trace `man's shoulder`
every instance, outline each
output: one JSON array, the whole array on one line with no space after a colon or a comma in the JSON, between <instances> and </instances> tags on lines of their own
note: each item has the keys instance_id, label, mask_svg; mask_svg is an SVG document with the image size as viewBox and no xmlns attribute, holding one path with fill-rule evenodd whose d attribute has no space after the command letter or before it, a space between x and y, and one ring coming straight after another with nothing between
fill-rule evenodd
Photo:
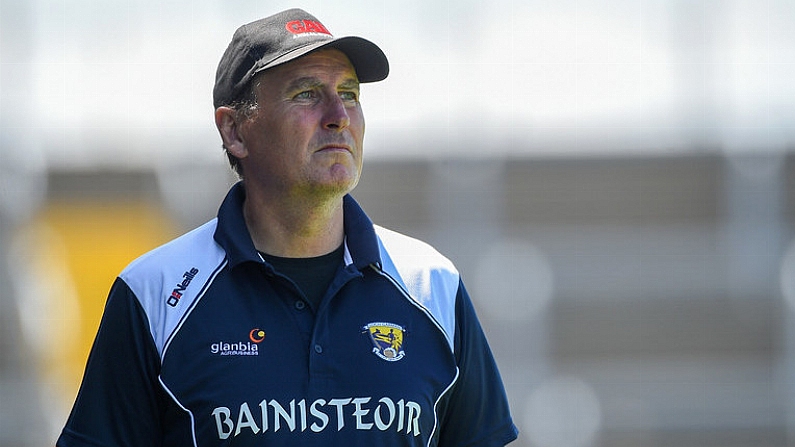
<instances>
[{"instance_id":1,"label":"man's shoulder","mask_svg":"<svg viewBox=\"0 0 795 447\"><path fill-rule=\"evenodd\" d=\"M130 263L120 274L121 278L152 274L154 269L158 271L167 269L169 265L188 259L199 259L209 256L216 258L221 250L214 241L214 234L218 219L213 220L145 253Z\"/></svg>"},{"instance_id":2,"label":"man's shoulder","mask_svg":"<svg viewBox=\"0 0 795 447\"><path fill-rule=\"evenodd\" d=\"M408 267L448 271L457 275L458 273L454 263L430 244L422 240L376 225L374 225L375 230L378 237L382 252L382 256L386 253L392 260Z\"/></svg>"},{"instance_id":3,"label":"man's shoulder","mask_svg":"<svg viewBox=\"0 0 795 447\"><path fill-rule=\"evenodd\" d=\"M226 252L213 240L218 219L213 220L181 236L142 255L127 266L119 276L130 289L148 312L153 308L160 308L163 300L171 307L176 307L179 302L184 300L185 291L190 283L203 283L215 274L226 258ZM197 288L191 286L190 291L195 292Z\"/></svg>"},{"instance_id":4,"label":"man's shoulder","mask_svg":"<svg viewBox=\"0 0 795 447\"><path fill-rule=\"evenodd\" d=\"M381 251L382 271L404 290L409 297L429 313L445 335L452 351L454 349L456 300L459 292L460 275L454 264L432 246L425 242L382 227L374 226L379 240L379 247Z\"/></svg>"},{"instance_id":5,"label":"man's shoulder","mask_svg":"<svg viewBox=\"0 0 795 447\"><path fill-rule=\"evenodd\" d=\"M225 264L225 252L213 239L218 220L213 220L181 236L142 255L127 266L119 276L136 298L148 318L151 333L160 354L162 355L167 339L184 315L201 295L207 283L213 279Z\"/></svg>"}]
</instances>

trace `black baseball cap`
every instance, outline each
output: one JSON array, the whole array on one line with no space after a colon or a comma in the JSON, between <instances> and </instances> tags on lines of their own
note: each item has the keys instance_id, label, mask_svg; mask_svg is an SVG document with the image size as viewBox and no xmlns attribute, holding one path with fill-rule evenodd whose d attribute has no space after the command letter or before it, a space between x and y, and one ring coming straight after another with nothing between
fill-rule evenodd
<instances>
[{"instance_id":1,"label":"black baseball cap","mask_svg":"<svg viewBox=\"0 0 795 447\"><path fill-rule=\"evenodd\" d=\"M346 54L354 67L360 82L364 83L380 81L386 78L389 72L388 60L383 52L377 45L361 37L351 36L335 38L322 23L309 13L297 8L287 10L242 26L237 29L218 66L213 93L213 103L216 108L224 105L228 105L237 99L257 73L295 59L308 53L323 48L336 48Z\"/></svg>"}]
</instances>

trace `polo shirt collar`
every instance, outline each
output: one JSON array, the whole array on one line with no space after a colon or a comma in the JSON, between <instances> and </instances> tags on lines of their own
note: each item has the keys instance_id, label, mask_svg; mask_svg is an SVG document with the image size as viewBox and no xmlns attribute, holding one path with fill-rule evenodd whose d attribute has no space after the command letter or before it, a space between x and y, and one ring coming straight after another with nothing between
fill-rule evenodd
<instances>
[{"instance_id":1,"label":"polo shirt collar","mask_svg":"<svg viewBox=\"0 0 795 447\"><path fill-rule=\"evenodd\" d=\"M243 212L243 205L245 198L245 191L242 181L232 186L220 207L218 213L218 222L214 237L216 241L225 251L231 268L245 262L263 262L253 243L245 223ZM344 224L346 252L350 254L354 265L359 271L372 264L381 264L377 238L372 222L352 196L346 195L343 200Z\"/></svg>"},{"instance_id":2,"label":"polo shirt collar","mask_svg":"<svg viewBox=\"0 0 795 447\"><path fill-rule=\"evenodd\" d=\"M354 264L357 269L361 270L373 264L380 266L382 264L380 254L378 239L372 222L360 206L351 195L347 194L343 200L344 226L345 238L347 249L350 253Z\"/></svg>"}]
</instances>

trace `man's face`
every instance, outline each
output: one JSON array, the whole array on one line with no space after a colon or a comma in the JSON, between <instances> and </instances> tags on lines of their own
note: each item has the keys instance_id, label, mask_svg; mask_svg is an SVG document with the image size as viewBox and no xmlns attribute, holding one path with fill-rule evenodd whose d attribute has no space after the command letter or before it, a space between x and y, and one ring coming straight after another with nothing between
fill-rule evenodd
<instances>
[{"instance_id":1,"label":"man's face","mask_svg":"<svg viewBox=\"0 0 795 447\"><path fill-rule=\"evenodd\" d=\"M334 48L311 53L285 64L266 71L255 80L255 91L258 105L249 118L240 124L240 132L247 154L242 160L246 182L265 191L297 198L334 197L349 192L358 182L362 164L362 147L365 124L359 100L359 84L354 68L344 53Z\"/></svg>"}]
</instances>

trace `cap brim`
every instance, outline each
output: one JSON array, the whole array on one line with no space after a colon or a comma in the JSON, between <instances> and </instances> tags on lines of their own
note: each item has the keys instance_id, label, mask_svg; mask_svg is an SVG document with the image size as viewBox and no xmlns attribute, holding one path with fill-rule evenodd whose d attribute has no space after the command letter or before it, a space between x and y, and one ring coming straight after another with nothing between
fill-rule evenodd
<instances>
[{"instance_id":1,"label":"cap brim","mask_svg":"<svg viewBox=\"0 0 795 447\"><path fill-rule=\"evenodd\" d=\"M365 83L381 81L389 75L389 65L387 57L377 45L366 39L354 36L348 36L311 44L294 50L277 58L258 68L254 73L260 72L296 59L311 52L324 48L336 48L346 54L356 71L359 82Z\"/></svg>"}]
</instances>

